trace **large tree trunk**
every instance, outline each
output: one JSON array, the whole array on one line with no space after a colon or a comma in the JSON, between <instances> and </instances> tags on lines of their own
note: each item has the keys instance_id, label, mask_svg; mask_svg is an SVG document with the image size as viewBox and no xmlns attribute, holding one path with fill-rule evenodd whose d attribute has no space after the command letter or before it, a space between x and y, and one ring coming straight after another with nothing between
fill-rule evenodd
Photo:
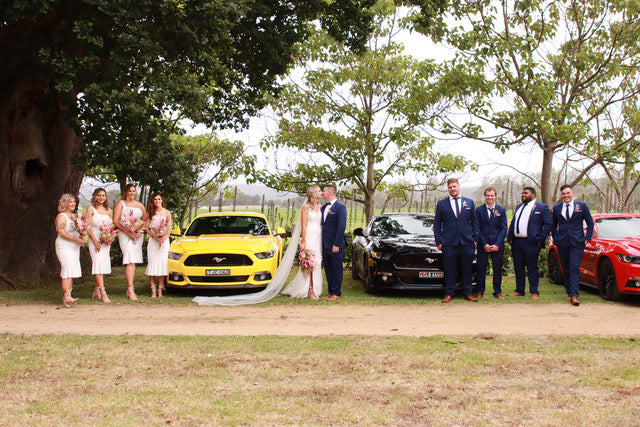
<instances>
[{"instance_id":1,"label":"large tree trunk","mask_svg":"<svg viewBox=\"0 0 640 427\"><path fill-rule=\"evenodd\" d=\"M23 80L0 80L0 219L0 272L14 279L38 280L54 278L59 274L59 265L55 254L54 243L56 235L54 221L57 214L57 202L62 193L70 193L77 196L84 175L73 166L71 160L78 148L80 139L67 124L67 111L59 96L52 93L46 83Z\"/></svg>"}]
</instances>

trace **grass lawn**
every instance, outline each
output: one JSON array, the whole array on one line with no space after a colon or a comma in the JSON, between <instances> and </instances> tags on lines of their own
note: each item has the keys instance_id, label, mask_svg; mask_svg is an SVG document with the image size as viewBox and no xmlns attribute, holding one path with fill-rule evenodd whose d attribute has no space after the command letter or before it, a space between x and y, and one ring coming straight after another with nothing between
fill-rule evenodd
<instances>
[{"instance_id":1,"label":"grass lawn","mask_svg":"<svg viewBox=\"0 0 640 427\"><path fill-rule=\"evenodd\" d=\"M133 336L103 337L59 335L27 336L1 335L0 346L3 362L0 366L0 415L3 425L96 425L119 426L158 425L429 425L638 425L637 409L640 405L640 364L637 338L556 337L428 337L418 338L396 337L155 337Z\"/></svg>"},{"instance_id":2,"label":"grass lawn","mask_svg":"<svg viewBox=\"0 0 640 427\"><path fill-rule=\"evenodd\" d=\"M442 292L393 292L370 294L364 292L362 282L352 279L349 271L345 271L342 289L344 297L337 303L342 304L386 305L409 304L440 304ZM41 302L61 305L62 293L60 283L51 283L40 289L35 285L19 290L0 290L0 302L9 303L26 303ZM518 303L537 304L563 302L566 295L563 286L550 284L546 278L541 279L539 287L540 299L534 302L527 297L511 298L507 297L503 302L492 298L491 276L487 280L488 287L483 298L478 304L493 304ZM136 272L135 289L142 302L146 304L188 305L197 293L172 293L161 299L151 299L148 280L144 273L144 267L138 267ZM133 303L125 297L126 285L123 267L115 267L112 275L105 277L105 287L110 298L115 303ZM102 304L96 300L90 300L94 285L92 276L87 276L75 282L72 295L80 298L79 304ZM280 296L260 305L313 305L318 303L308 299L294 299L284 296ZM599 302L606 303L599 295L597 291L586 288L581 290L580 299L583 303ZM512 293L515 289L515 277L510 275L503 278L503 294ZM460 298L455 298L451 304L466 303ZM326 295L326 283L323 293ZM292 270L291 277L296 273Z\"/></svg>"}]
</instances>

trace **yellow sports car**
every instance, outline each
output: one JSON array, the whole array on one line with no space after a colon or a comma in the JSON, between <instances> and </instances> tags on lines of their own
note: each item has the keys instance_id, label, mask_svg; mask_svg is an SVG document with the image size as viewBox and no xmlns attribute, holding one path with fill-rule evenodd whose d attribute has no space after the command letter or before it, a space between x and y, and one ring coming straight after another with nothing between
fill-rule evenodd
<instances>
[{"instance_id":1,"label":"yellow sports car","mask_svg":"<svg viewBox=\"0 0 640 427\"><path fill-rule=\"evenodd\" d=\"M284 229L279 228L272 232L264 215L256 213L222 212L199 215L195 218L184 234L171 243L169 254L167 287L176 289L264 289L272 278L282 257L282 237L285 233ZM171 235L180 235L179 229L175 229Z\"/></svg>"}]
</instances>

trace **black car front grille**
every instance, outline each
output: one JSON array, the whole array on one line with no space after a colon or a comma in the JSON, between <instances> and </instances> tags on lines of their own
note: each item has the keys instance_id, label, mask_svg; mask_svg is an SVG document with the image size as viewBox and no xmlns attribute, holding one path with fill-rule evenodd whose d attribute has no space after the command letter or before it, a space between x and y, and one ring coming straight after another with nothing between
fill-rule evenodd
<instances>
[{"instance_id":1,"label":"black car front grille","mask_svg":"<svg viewBox=\"0 0 640 427\"><path fill-rule=\"evenodd\" d=\"M247 266L253 265L252 261L248 256L241 254L199 254L195 255L192 255L187 258L184 263L185 266L202 267L224 267Z\"/></svg>"},{"instance_id":2,"label":"black car front grille","mask_svg":"<svg viewBox=\"0 0 640 427\"><path fill-rule=\"evenodd\" d=\"M435 254L429 253L411 253L409 254L403 254L398 256L394 262L395 268L408 268L431 269L443 269L442 256L440 253Z\"/></svg>"},{"instance_id":3,"label":"black car front grille","mask_svg":"<svg viewBox=\"0 0 640 427\"><path fill-rule=\"evenodd\" d=\"M196 283L196 282L203 283L225 283L242 282L246 282L250 276L246 275L244 276L188 276L190 281Z\"/></svg>"}]
</instances>

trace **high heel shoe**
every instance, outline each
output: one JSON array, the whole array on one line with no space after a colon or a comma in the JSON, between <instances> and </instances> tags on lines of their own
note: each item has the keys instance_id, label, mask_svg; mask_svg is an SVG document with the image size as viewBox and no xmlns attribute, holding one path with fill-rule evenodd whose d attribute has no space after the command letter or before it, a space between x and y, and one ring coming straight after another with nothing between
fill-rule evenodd
<instances>
[{"instance_id":1,"label":"high heel shoe","mask_svg":"<svg viewBox=\"0 0 640 427\"><path fill-rule=\"evenodd\" d=\"M93 299L97 299L101 300L101 295L100 288L99 286L95 286L93 291L92 298Z\"/></svg>"},{"instance_id":2,"label":"high heel shoe","mask_svg":"<svg viewBox=\"0 0 640 427\"><path fill-rule=\"evenodd\" d=\"M72 305L77 303L78 299L79 298L72 298L71 295L71 291L69 291L63 293L63 304L65 308L70 308L71 306Z\"/></svg>"},{"instance_id":3,"label":"high heel shoe","mask_svg":"<svg viewBox=\"0 0 640 427\"><path fill-rule=\"evenodd\" d=\"M133 286L131 286L127 288L126 295L130 300L134 301L138 301L138 299L135 293Z\"/></svg>"},{"instance_id":4,"label":"high heel shoe","mask_svg":"<svg viewBox=\"0 0 640 427\"><path fill-rule=\"evenodd\" d=\"M155 284L151 284L151 298L155 298L157 297L156 292L156 286Z\"/></svg>"},{"instance_id":5,"label":"high heel shoe","mask_svg":"<svg viewBox=\"0 0 640 427\"><path fill-rule=\"evenodd\" d=\"M108 296L104 287L105 286L100 286L102 287L99 287L100 298L99 298L104 304L108 304L112 302L111 301Z\"/></svg>"}]
</instances>

